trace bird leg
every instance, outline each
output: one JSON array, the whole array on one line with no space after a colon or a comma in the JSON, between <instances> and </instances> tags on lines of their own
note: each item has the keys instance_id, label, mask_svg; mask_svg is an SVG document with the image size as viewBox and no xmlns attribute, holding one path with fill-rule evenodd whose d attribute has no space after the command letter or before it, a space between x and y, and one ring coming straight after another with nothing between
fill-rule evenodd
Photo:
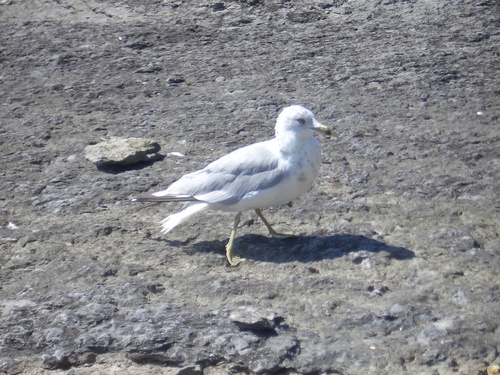
<instances>
[{"instance_id":1,"label":"bird leg","mask_svg":"<svg viewBox=\"0 0 500 375\"><path fill-rule=\"evenodd\" d=\"M240 263L246 260L244 259L234 255L233 248L234 239L235 237L237 228L240 221L240 219L242 212L238 212L235 217L234 219L233 226L229 240L228 244L226 246L226 257L228 261L231 266L236 266Z\"/></svg>"},{"instance_id":2,"label":"bird leg","mask_svg":"<svg viewBox=\"0 0 500 375\"><path fill-rule=\"evenodd\" d=\"M288 232L280 233L275 231L269 223L264 217L260 209L255 209L256 213L263 222L270 234L273 238L287 238L296 236L292 232Z\"/></svg>"}]
</instances>

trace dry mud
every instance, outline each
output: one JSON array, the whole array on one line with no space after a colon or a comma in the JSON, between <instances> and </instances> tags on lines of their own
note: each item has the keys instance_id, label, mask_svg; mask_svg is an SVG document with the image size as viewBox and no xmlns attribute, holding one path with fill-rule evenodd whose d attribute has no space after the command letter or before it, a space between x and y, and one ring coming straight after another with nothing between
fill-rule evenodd
<instances>
[{"instance_id":1,"label":"dry mud","mask_svg":"<svg viewBox=\"0 0 500 375\"><path fill-rule=\"evenodd\" d=\"M237 373L268 374L484 374L489 365L500 362L499 217L500 143L499 122L499 4L495 1L294 1L262 0L218 1L3 0L0 5L1 34L0 203L0 372L38 374L214 374ZM307 194L288 205L265 210L276 229L296 231L297 239L272 240L254 214L245 213L236 243L238 253L249 260L236 268L227 267L223 252L232 221L232 214L204 213L166 236L160 235L158 221L180 207L173 205L142 206L128 202L130 196L160 188L236 148L272 137L274 120L282 106L301 103L314 111L320 121L336 129L337 136L321 138L323 162L318 180ZM84 147L113 137L142 137L160 142L163 160L127 167L98 169L84 158Z\"/></svg>"}]
</instances>

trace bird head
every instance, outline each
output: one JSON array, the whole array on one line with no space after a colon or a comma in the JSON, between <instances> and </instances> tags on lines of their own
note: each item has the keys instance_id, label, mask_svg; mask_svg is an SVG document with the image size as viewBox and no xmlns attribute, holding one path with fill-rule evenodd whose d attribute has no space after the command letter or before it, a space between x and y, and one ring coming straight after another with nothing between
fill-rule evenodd
<instances>
[{"instance_id":1,"label":"bird head","mask_svg":"<svg viewBox=\"0 0 500 375\"><path fill-rule=\"evenodd\" d=\"M311 111L299 105L292 105L294 106L285 107L278 116L276 124L276 135L278 138L282 134L288 133L289 134L293 134L297 137L303 139L311 137L316 130L332 136L334 132L326 126L321 124L315 117Z\"/></svg>"}]
</instances>

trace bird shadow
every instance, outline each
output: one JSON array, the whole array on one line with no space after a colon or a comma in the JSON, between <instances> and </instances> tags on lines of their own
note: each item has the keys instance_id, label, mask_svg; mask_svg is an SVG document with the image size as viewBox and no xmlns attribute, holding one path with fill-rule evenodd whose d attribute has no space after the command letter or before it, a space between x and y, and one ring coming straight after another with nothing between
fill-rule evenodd
<instances>
[{"instance_id":1,"label":"bird shadow","mask_svg":"<svg viewBox=\"0 0 500 375\"><path fill-rule=\"evenodd\" d=\"M411 259L415 257L415 253L407 248L391 246L377 240L360 235L340 234L325 236L301 236L282 239L277 239L255 234L245 234L235 240L234 248L235 254L249 260L274 263L286 263L295 261L306 263L342 257L355 252L354 263L360 263L372 253L386 252L388 258L402 261ZM224 254L226 241L203 241L188 245L192 249L198 252ZM165 240L172 246L187 246L183 242Z\"/></svg>"}]
</instances>

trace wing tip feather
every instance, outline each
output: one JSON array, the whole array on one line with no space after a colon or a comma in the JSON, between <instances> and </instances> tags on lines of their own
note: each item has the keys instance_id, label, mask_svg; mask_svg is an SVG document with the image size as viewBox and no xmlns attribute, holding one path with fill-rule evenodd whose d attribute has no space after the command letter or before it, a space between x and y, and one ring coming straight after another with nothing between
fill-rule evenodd
<instances>
[{"instance_id":1,"label":"wing tip feather","mask_svg":"<svg viewBox=\"0 0 500 375\"><path fill-rule=\"evenodd\" d=\"M159 196L152 194L147 194L145 195L140 195L135 197L131 197L130 200L132 202L166 202L187 201L199 201L195 198L190 196Z\"/></svg>"}]
</instances>

